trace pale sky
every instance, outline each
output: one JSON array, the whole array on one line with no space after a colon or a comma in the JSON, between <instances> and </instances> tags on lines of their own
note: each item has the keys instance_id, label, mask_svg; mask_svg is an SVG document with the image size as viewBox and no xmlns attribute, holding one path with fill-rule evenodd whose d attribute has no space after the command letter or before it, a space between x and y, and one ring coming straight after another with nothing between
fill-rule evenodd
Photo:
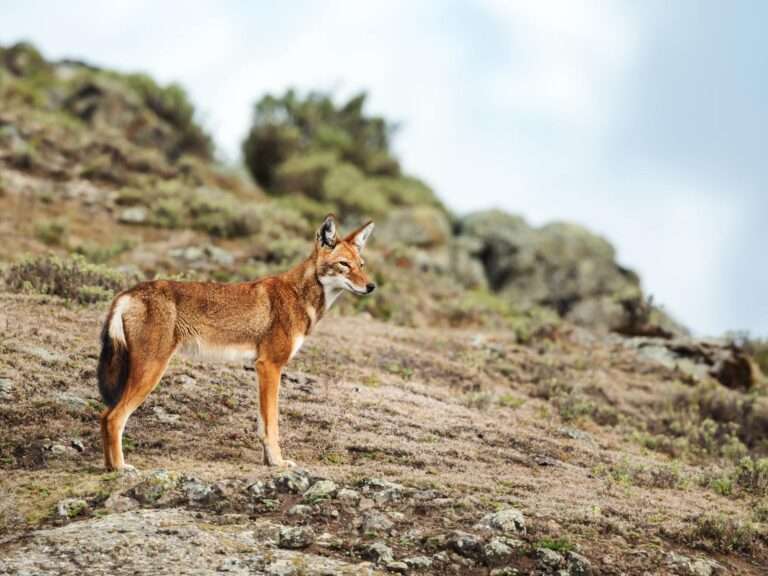
<instances>
[{"instance_id":1,"label":"pale sky","mask_svg":"<svg viewBox=\"0 0 768 576\"><path fill-rule=\"evenodd\" d=\"M281 92L288 87L329 90L343 97L363 88L371 93L370 109L402 124L395 145L407 169L429 182L453 210L462 213L496 206L523 215L535 224L557 219L577 221L606 236L617 248L620 262L640 272L646 290L671 313L700 334L715 334L737 329L768 337L768 264L763 254L768 241L768 162L764 161L768 121L768 38L763 29L768 19L768 3L760 1L648 0L643 2L514 0L334 1L116 1L0 1L0 44L30 39L50 58L77 58L126 71L147 71L162 82L176 81L186 87L224 157L236 161L254 101L266 92Z\"/></svg>"}]
</instances>

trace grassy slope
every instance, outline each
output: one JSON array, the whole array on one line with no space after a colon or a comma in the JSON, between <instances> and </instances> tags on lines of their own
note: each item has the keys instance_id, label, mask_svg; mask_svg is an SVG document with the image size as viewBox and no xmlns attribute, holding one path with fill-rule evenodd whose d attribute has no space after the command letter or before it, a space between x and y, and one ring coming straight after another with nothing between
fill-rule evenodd
<instances>
[{"instance_id":1,"label":"grassy slope","mask_svg":"<svg viewBox=\"0 0 768 576\"><path fill-rule=\"evenodd\" d=\"M516 345L507 334L403 329L358 317L332 317L322 324L290 367L281 394L284 451L314 473L345 483L378 476L414 487L432 488L450 498L447 508L426 510L400 506L404 516L388 541L401 555L429 552L425 543L401 537L412 524L433 537L471 527L484 512L511 505L523 510L529 520L528 545L575 546L607 573L663 569L667 551L712 555L730 568L730 573L759 574L766 563L765 526L755 522L756 497L736 487L732 496L718 495L706 478L714 460L685 464L644 448L633 438L663 402L687 388L665 370L648 366L618 344L594 341L570 329L528 346ZM95 382L96 338L103 309L72 307L40 297L1 295L0 375L14 383L11 398L0 407L2 466L2 531L19 534L51 521L54 504L64 496L85 496L98 516L115 477L102 472L97 420L99 405ZM134 415L127 428L127 460L142 469L160 468L193 474L210 481L270 475L261 462L254 417L258 409L253 370L236 365L211 365L178 357L156 391ZM571 396L617 416L619 425L598 426L587 412L576 418L562 408L561 396L542 394L555 383L568 383ZM317 521L347 543L331 555L354 557L359 535L341 522ZM54 454L45 445L69 446L72 440L82 440L85 450ZM272 516L290 524L285 505ZM522 550L516 565L525 566L531 555Z\"/></svg>"}]
</instances>

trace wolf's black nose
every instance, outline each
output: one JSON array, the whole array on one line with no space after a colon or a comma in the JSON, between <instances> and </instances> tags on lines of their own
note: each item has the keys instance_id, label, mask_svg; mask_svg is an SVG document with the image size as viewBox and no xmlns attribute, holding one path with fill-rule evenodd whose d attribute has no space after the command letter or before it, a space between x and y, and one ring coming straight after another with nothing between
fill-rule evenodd
<instances>
[{"instance_id":1,"label":"wolf's black nose","mask_svg":"<svg viewBox=\"0 0 768 576\"><path fill-rule=\"evenodd\" d=\"M376 284L374 283L368 283L366 286L367 293L370 293L374 291L376 287Z\"/></svg>"}]
</instances>

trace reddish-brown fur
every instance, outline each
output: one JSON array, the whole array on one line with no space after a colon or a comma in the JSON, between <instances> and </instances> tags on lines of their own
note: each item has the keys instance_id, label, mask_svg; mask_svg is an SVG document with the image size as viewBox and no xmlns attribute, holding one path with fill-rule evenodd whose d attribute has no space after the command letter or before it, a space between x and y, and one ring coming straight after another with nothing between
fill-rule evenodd
<instances>
[{"instance_id":1,"label":"reddish-brown fur","mask_svg":"<svg viewBox=\"0 0 768 576\"><path fill-rule=\"evenodd\" d=\"M281 371L339 293L345 289L360 294L371 292L374 287L365 271L360 253L373 227L371 221L343 239L336 236L334 217L328 216L319 231L312 254L304 261L285 273L255 281L231 284L169 281L161 280L141 283L117 296L113 302L102 332L102 352L99 364L99 388L108 407L100 417L106 467L110 469L123 469L122 435L126 421L157 385L174 353L182 347L199 352L212 351L232 357L252 356L255 361L260 391L261 435L265 462L271 465L292 464L283 460L279 444L278 399Z\"/></svg>"}]
</instances>

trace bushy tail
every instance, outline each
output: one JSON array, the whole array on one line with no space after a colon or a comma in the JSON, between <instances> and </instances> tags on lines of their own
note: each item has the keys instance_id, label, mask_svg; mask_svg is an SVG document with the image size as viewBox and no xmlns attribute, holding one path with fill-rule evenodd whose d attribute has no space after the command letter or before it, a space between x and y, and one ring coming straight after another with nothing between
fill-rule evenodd
<instances>
[{"instance_id":1,"label":"bushy tail","mask_svg":"<svg viewBox=\"0 0 768 576\"><path fill-rule=\"evenodd\" d=\"M129 373L130 363L123 327L122 308L118 303L112 310L103 327L101 334L101 350L97 373L99 390L104 403L111 407L115 406L122 396Z\"/></svg>"}]
</instances>

